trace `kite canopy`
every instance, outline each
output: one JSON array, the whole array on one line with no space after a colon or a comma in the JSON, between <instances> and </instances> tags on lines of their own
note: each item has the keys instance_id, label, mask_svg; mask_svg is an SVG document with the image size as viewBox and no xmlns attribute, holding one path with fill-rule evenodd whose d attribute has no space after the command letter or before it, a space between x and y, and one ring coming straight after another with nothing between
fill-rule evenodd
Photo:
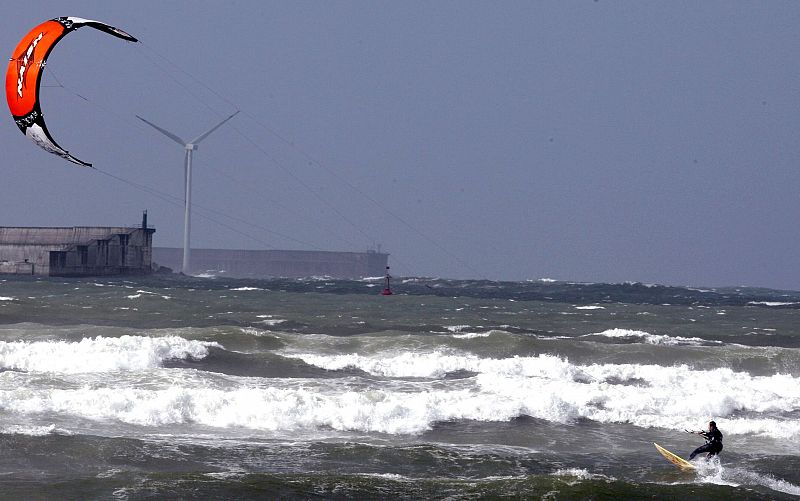
<instances>
[{"instance_id":1,"label":"kite canopy","mask_svg":"<svg viewBox=\"0 0 800 501\"><path fill-rule=\"evenodd\" d=\"M43 69L50 53L57 43L69 33L83 26L88 26L131 42L138 40L122 30L100 22L76 17L58 17L38 25L22 38L13 53L9 63L6 78L6 95L10 111L17 125L24 134L42 148L77 164L87 166L92 165L76 158L56 143L47 129L40 106L39 91Z\"/></svg>"}]
</instances>

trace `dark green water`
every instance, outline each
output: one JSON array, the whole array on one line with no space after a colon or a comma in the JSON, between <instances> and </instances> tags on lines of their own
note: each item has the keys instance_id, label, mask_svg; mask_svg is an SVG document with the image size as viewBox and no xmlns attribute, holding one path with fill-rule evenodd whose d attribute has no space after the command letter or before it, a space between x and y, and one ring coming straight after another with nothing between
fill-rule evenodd
<instances>
[{"instance_id":1,"label":"dark green water","mask_svg":"<svg viewBox=\"0 0 800 501\"><path fill-rule=\"evenodd\" d=\"M396 285L396 296L379 296L380 282L317 280L234 280L151 277L138 280L0 280L0 499L389 499L793 499L800 496L800 293L752 289L703 290L635 284L499 283L480 281L409 280ZM726 437L721 462L701 463L698 473L680 473L655 452L654 441L684 456L703 441L681 430L698 428L715 418Z\"/></svg>"}]
</instances>

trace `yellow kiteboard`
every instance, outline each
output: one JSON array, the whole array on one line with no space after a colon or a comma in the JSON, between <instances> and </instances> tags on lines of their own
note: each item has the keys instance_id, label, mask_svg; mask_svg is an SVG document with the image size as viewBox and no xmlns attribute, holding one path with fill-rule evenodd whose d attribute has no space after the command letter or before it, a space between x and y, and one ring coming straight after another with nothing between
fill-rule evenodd
<instances>
[{"instance_id":1,"label":"yellow kiteboard","mask_svg":"<svg viewBox=\"0 0 800 501\"><path fill-rule=\"evenodd\" d=\"M654 445L658 451L660 453L670 462L683 471L688 471L695 470L696 466L686 460L662 447L655 442Z\"/></svg>"}]
</instances>

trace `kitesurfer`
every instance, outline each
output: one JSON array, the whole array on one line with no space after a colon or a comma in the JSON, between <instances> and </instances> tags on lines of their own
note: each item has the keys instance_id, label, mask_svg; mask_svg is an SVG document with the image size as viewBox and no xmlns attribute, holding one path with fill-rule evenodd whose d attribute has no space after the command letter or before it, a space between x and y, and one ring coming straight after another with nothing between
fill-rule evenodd
<instances>
[{"instance_id":1,"label":"kitesurfer","mask_svg":"<svg viewBox=\"0 0 800 501\"><path fill-rule=\"evenodd\" d=\"M710 421L708 424L707 431L689 432L691 433L701 435L707 442L693 451L689 456L689 460L692 460L697 454L707 453L707 459L708 459L718 454L723 449L722 438L723 440L723 435L717 427L715 421Z\"/></svg>"}]
</instances>

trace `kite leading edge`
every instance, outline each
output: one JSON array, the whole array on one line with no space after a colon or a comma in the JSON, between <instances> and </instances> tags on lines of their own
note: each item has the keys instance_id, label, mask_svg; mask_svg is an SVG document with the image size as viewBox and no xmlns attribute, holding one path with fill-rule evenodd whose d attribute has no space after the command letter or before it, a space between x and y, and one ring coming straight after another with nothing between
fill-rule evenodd
<instances>
[{"instance_id":1,"label":"kite leading edge","mask_svg":"<svg viewBox=\"0 0 800 501\"><path fill-rule=\"evenodd\" d=\"M17 125L26 136L43 149L77 164L91 167L91 164L80 160L73 156L53 139L46 126L40 106L39 91L43 69L50 53L58 42L69 33L83 26L89 26L130 42L137 42L137 39L124 31L101 22L75 17L58 17L38 25L23 37L15 49L10 60L6 76L6 95L10 111Z\"/></svg>"}]
</instances>

